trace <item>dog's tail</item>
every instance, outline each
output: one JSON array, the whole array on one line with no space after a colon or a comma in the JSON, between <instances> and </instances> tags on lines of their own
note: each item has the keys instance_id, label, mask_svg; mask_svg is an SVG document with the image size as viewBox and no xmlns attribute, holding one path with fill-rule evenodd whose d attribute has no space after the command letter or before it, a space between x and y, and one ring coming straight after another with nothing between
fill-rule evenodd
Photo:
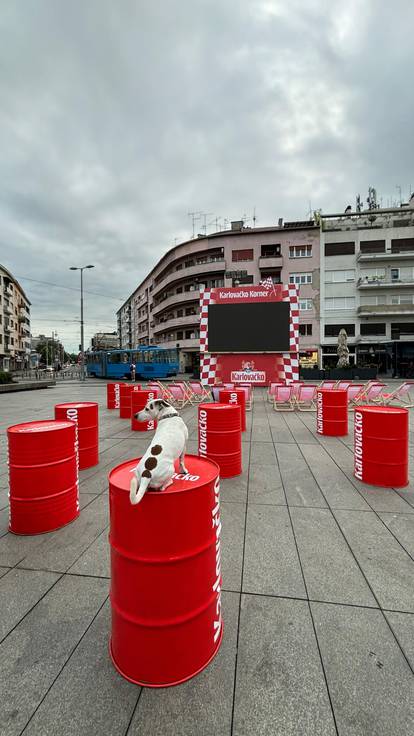
<instances>
[{"instance_id":1,"label":"dog's tail","mask_svg":"<svg viewBox=\"0 0 414 736\"><path fill-rule=\"evenodd\" d=\"M151 479L151 475L147 476L142 475L140 481L138 488L138 478L134 475L131 480L130 487L130 501L132 505L138 504L142 499L149 485Z\"/></svg>"}]
</instances>

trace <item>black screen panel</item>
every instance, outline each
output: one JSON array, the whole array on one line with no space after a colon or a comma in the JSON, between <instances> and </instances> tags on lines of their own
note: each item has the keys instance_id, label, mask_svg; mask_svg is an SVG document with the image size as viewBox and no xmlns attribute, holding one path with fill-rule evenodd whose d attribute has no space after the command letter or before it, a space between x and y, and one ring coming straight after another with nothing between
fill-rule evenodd
<instances>
[{"instance_id":1,"label":"black screen panel","mask_svg":"<svg viewBox=\"0 0 414 736\"><path fill-rule=\"evenodd\" d=\"M208 310L208 350L213 353L254 352L288 352L290 348L290 302L258 302L256 303L222 304L210 304Z\"/></svg>"}]
</instances>

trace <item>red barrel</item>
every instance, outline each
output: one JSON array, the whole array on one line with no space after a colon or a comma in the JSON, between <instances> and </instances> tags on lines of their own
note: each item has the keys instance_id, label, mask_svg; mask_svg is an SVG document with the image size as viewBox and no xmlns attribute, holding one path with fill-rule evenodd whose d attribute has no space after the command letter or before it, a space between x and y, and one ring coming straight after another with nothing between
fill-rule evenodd
<instances>
[{"instance_id":1,"label":"red barrel","mask_svg":"<svg viewBox=\"0 0 414 736\"><path fill-rule=\"evenodd\" d=\"M233 477L242 474L241 431L241 408L239 404L231 404L207 403L198 405L198 455L215 461L220 466L220 475L223 478Z\"/></svg>"},{"instance_id":2,"label":"red barrel","mask_svg":"<svg viewBox=\"0 0 414 736\"><path fill-rule=\"evenodd\" d=\"M347 390L340 390L317 388L317 412L316 416L317 422L317 433L330 436L343 436L348 434L348 397Z\"/></svg>"},{"instance_id":3,"label":"red barrel","mask_svg":"<svg viewBox=\"0 0 414 736\"><path fill-rule=\"evenodd\" d=\"M386 487L402 487L407 485L409 481L408 468L408 451L409 421L408 410L404 408L390 407L359 406L354 409L354 474L356 478L368 484Z\"/></svg>"},{"instance_id":4,"label":"red barrel","mask_svg":"<svg viewBox=\"0 0 414 736\"><path fill-rule=\"evenodd\" d=\"M133 388L132 384L120 384L120 403L119 408L120 412L119 414L120 418L129 419L131 418L131 393Z\"/></svg>"},{"instance_id":5,"label":"red barrel","mask_svg":"<svg viewBox=\"0 0 414 736\"><path fill-rule=\"evenodd\" d=\"M120 383L107 383L107 409L120 409L120 386L124 384Z\"/></svg>"},{"instance_id":6,"label":"red barrel","mask_svg":"<svg viewBox=\"0 0 414 736\"><path fill-rule=\"evenodd\" d=\"M112 634L110 645L112 661L119 672L128 680L147 687L164 687L181 683L203 670L218 651L222 637L221 596L221 569L219 491L219 469L214 462L188 454L185 459L188 474L179 475L177 462L173 484L163 492L147 492L139 505L131 506L129 499L130 476L140 459L131 460L114 468L109 475L110 515Z\"/></svg>"},{"instance_id":7,"label":"red barrel","mask_svg":"<svg viewBox=\"0 0 414 736\"><path fill-rule=\"evenodd\" d=\"M44 420L15 425L8 428L9 474L10 491L9 498L10 507L9 530L14 533L23 535L44 533L57 529L74 520L79 514L78 453L77 426L71 421Z\"/></svg>"},{"instance_id":8,"label":"red barrel","mask_svg":"<svg viewBox=\"0 0 414 736\"><path fill-rule=\"evenodd\" d=\"M246 394L244 390L235 388L236 389L224 389L220 390L219 395L219 401L222 403L239 404L241 407L241 430L242 432L246 431Z\"/></svg>"},{"instance_id":9,"label":"red barrel","mask_svg":"<svg viewBox=\"0 0 414 736\"><path fill-rule=\"evenodd\" d=\"M156 398L158 394L158 390L153 389L149 390L145 390L133 391L131 394L131 429L135 431L148 431L153 430L157 427L157 422L153 420L142 422L139 421L134 418L135 414L143 409L149 400Z\"/></svg>"},{"instance_id":10,"label":"red barrel","mask_svg":"<svg viewBox=\"0 0 414 736\"><path fill-rule=\"evenodd\" d=\"M79 469L82 470L97 465L99 461L98 432L98 404L95 402L74 402L72 403L64 403L55 405L55 419L61 420L66 419L72 420L77 424L78 430L79 454Z\"/></svg>"}]
</instances>

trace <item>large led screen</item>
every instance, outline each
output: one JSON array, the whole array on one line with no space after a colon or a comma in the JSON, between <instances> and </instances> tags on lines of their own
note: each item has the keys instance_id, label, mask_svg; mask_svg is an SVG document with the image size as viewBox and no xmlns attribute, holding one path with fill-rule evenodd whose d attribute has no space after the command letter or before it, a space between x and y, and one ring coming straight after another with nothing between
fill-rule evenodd
<instances>
[{"instance_id":1,"label":"large led screen","mask_svg":"<svg viewBox=\"0 0 414 736\"><path fill-rule=\"evenodd\" d=\"M208 351L212 353L263 352L288 352L290 348L290 302L257 302L255 303L221 304L210 304L208 308Z\"/></svg>"}]
</instances>

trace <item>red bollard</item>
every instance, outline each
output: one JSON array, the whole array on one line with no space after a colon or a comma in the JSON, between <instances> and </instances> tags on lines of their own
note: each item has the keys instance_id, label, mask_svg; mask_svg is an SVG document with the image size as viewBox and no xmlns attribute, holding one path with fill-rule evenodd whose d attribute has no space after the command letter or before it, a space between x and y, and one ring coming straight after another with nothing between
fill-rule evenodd
<instances>
[{"instance_id":1,"label":"red bollard","mask_svg":"<svg viewBox=\"0 0 414 736\"><path fill-rule=\"evenodd\" d=\"M357 406L354 413L354 476L361 481L372 485L386 487L404 487L409 483L408 467L408 443L409 423L408 410L404 408L391 407Z\"/></svg>"},{"instance_id":2,"label":"red bollard","mask_svg":"<svg viewBox=\"0 0 414 736\"><path fill-rule=\"evenodd\" d=\"M79 469L82 470L97 465L99 461L98 430L98 404L95 402L70 402L55 405L55 419L68 419L73 421L77 424L78 430L79 452Z\"/></svg>"},{"instance_id":3,"label":"red bollard","mask_svg":"<svg viewBox=\"0 0 414 736\"><path fill-rule=\"evenodd\" d=\"M149 420L145 422L141 422L135 419L133 415L142 410L150 399L157 398L158 390L152 389L148 390L133 391L131 394L131 430L138 431L150 431L155 429L157 425L157 422L153 420Z\"/></svg>"},{"instance_id":4,"label":"red bollard","mask_svg":"<svg viewBox=\"0 0 414 736\"><path fill-rule=\"evenodd\" d=\"M139 459L132 460L115 467L109 475L110 517L112 630L110 652L115 668L129 681L148 687L164 687L178 684L193 677L206 667L217 652L222 640L220 523L219 502L219 469L215 463L189 454L185 458L188 475L176 474L172 485L164 491L147 492L139 505L133 507L128 499L131 475Z\"/></svg>"},{"instance_id":5,"label":"red bollard","mask_svg":"<svg viewBox=\"0 0 414 736\"><path fill-rule=\"evenodd\" d=\"M347 390L342 390L317 388L317 412L316 416L317 422L317 433L328 436L344 436L348 434L348 395Z\"/></svg>"},{"instance_id":6,"label":"red bollard","mask_svg":"<svg viewBox=\"0 0 414 736\"><path fill-rule=\"evenodd\" d=\"M120 409L120 386L124 384L121 383L107 383L107 409Z\"/></svg>"},{"instance_id":7,"label":"red bollard","mask_svg":"<svg viewBox=\"0 0 414 736\"><path fill-rule=\"evenodd\" d=\"M220 469L220 476L224 479L242 474L241 429L241 405L207 403L198 405L198 454L202 457L207 457L217 463Z\"/></svg>"},{"instance_id":8,"label":"red bollard","mask_svg":"<svg viewBox=\"0 0 414 736\"><path fill-rule=\"evenodd\" d=\"M242 432L246 431L246 394L244 390L235 388L237 389L221 389L219 392L219 401L222 403L239 404L241 407L241 430Z\"/></svg>"},{"instance_id":9,"label":"red bollard","mask_svg":"<svg viewBox=\"0 0 414 736\"><path fill-rule=\"evenodd\" d=\"M8 428L9 472L10 491L9 496L10 507L9 530L18 535L32 535L48 532L64 526L78 517L79 513L78 458L77 426L71 421L62 421L46 420L15 425Z\"/></svg>"}]
</instances>

